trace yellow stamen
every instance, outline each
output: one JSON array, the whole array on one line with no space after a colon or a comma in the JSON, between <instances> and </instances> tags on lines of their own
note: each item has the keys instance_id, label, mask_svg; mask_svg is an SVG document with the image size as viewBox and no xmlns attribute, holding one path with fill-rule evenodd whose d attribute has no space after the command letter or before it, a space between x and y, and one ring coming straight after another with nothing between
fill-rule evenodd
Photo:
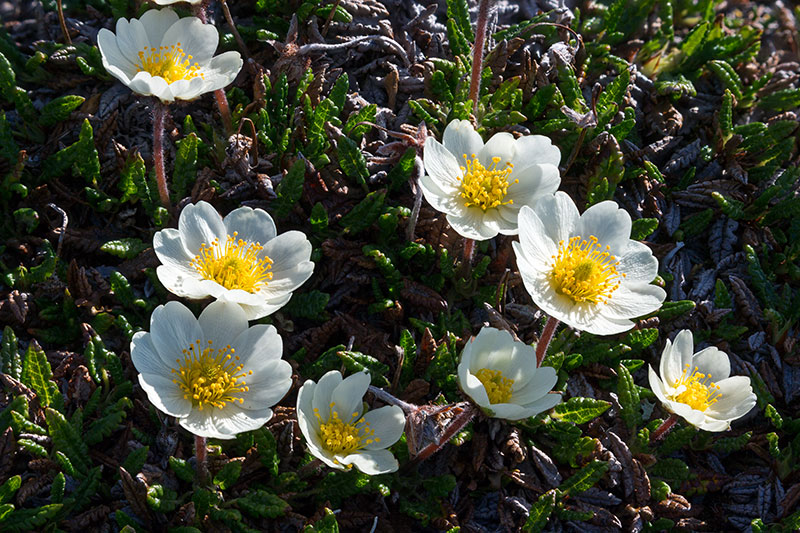
<instances>
[{"instance_id":1,"label":"yellow stamen","mask_svg":"<svg viewBox=\"0 0 800 533\"><path fill-rule=\"evenodd\" d=\"M558 255L552 256L554 260L550 277L556 292L569 297L575 302L605 303L613 292L619 287L621 277L625 277L625 273L619 274L616 268L619 264L615 257L609 253L610 246L606 246L604 251L595 236L590 236L588 241L577 236L571 238L568 243L560 241Z\"/></svg>"},{"instance_id":2,"label":"yellow stamen","mask_svg":"<svg viewBox=\"0 0 800 533\"><path fill-rule=\"evenodd\" d=\"M482 368L476 372L476 376L484 386L491 404L508 403L511 399L513 390L514 380L503 376L501 371Z\"/></svg>"},{"instance_id":3,"label":"yellow stamen","mask_svg":"<svg viewBox=\"0 0 800 533\"><path fill-rule=\"evenodd\" d=\"M257 242L247 242L241 239L237 239L238 232L228 236L223 245L217 239L210 245L203 243L199 254L192 260L192 264L204 279L213 280L228 289L239 289L252 293L259 292L273 276L271 269L273 261L266 255L258 257L264 247Z\"/></svg>"},{"instance_id":4,"label":"yellow stamen","mask_svg":"<svg viewBox=\"0 0 800 533\"><path fill-rule=\"evenodd\" d=\"M184 393L184 398L190 400L194 406L201 410L207 405L222 409L227 403L238 402L242 404L245 400L239 395L250 390L243 379L253 371L243 372L243 365L238 363L240 358L234 354L235 350L228 345L218 349L214 348L212 341L208 341L207 346L200 346L202 341L198 340L183 351L183 359L176 359L179 368L170 371L178 376L173 381Z\"/></svg>"},{"instance_id":5,"label":"yellow stamen","mask_svg":"<svg viewBox=\"0 0 800 533\"><path fill-rule=\"evenodd\" d=\"M458 180L462 182L460 196L465 200L464 205L468 207L475 206L480 207L483 211L503 205L514 204L512 199L504 201L510 184L507 180L513 169L513 163L507 162L504 168L497 168L502 158L494 157L489 167L484 167L474 153L471 160L464 153L465 165L460 168L464 173L463 177ZM515 179L513 183L517 183L520 181Z\"/></svg>"},{"instance_id":6,"label":"yellow stamen","mask_svg":"<svg viewBox=\"0 0 800 533\"><path fill-rule=\"evenodd\" d=\"M180 42L169 47L163 45L158 48L146 47L138 53L139 61L137 72L145 71L154 76L161 77L170 84L179 80L188 80L198 76L204 78L204 74L200 69L200 65L196 62L192 63L192 56L185 53Z\"/></svg>"},{"instance_id":7,"label":"yellow stamen","mask_svg":"<svg viewBox=\"0 0 800 533\"><path fill-rule=\"evenodd\" d=\"M380 442L380 438L373 438L374 431L362 417L355 420L358 415L357 411L351 414L348 422L343 421L335 407L335 402L331 402L327 421L323 422L318 409L314 408L314 413L320 423L320 435L323 447L333 454L347 454L360 449L369 444Z\"/></svg>"},{"instance_id":8,"label":"yellow stamen","mask_svg":"<svg viewBox=\"0 0 800 533\"><path fill-rule=\"evenodd\" d=\"M722 395L719 392L720 387L711 380L711 374L706 375L699 372L696 366L693 373L689 374L690 365L687 364L680 378L676 379L673 385L677 390L669 399L685 404L696 410L705 411L713 404L717 402Z\"/></svg>"}]
</instances>

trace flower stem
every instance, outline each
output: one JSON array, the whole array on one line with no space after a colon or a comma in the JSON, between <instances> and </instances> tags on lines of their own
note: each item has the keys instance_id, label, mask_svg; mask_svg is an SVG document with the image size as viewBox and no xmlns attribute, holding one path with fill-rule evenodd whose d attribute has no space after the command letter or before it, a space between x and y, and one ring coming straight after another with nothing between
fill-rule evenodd
<instances>
[{"instance_id":1,"label":"flower stem","mask_svg":"<svg viewBox=\"0 0 800 533\"><path fill-rule=\"evenodd\" d=\"M196 478L198 485L205 486L208 480L207 457L207 441L206 437L195 436L195 447L196 469Z\"/></svg>"},{"instance_id":2,"label":"flower stem","mask_svg":"<svg viewBox=\"0 0 800 533\"><path fill-rule=\"evenodd\" d=\"M223 13L227 22L230 27L236 41L242 53L245 58L249 58L249 54L245 44L242 38L237 29L233 20L228 6L226 0L219 0L222 7Z\"/></svg>"},{"instance_id":3,"label":"flower stem","mask_svg":"<svg viewBox=\"0 0 800 533\"><path fill-rule=\"evenodd\" d=\"M167 106L156 98L156 102L153 107L153 156L158 190L162 206L168 209L170 208L170 199L165 170L163 138L166 118L169 112Z\"/></svg>"},{"instance_id":4,"label":"flower stem","mask_svg":"<svg viewBox=\"0 0 800 533\"><path fill-rule=\"evenodd\" d=\"M227 98L223 89L214 90L214 94L227 136L233 135L233 129L232 118Z\"/></svg>"},{"instance_id":5,"label":"flower stem","mask_svg":"<svg viewBox=\"0 0 800 533\"><path fill-rule=\"evenodd\" d=\"M559 320L552 317L549 317L540 336L536 346L536 351L537 367L541 366L543 360L545 356L550 343L551 342L559 322Z\"/></svg>"},{"instance_id":6,"label":"flower stem","mask_svg":"<svg viewBox=\"0 0 800 533\"><path fill-rule=\"evenodd\" d=\"M473 104L473 114L477 116L480 91L480 85L482 69L483 57L490 8L492 4L492 0L481 0L480 2L476 26L475 41L473 49L473 60L470 87L469 96Z\"/></svg>"},{"instance_id":7,"label":"flower stem","mask_svg":"<svg viewBox=\"0 0 800 533\"><path fill-rule=\"evenodd\" d=\"M68 45L72 45L71 39L69 35L64 16L62 4L62 0L56 0L59 21L65 40Z\"/></svg>"},{"instance_id":8,"label":"flower stem","mask_svg":"<svg viewBox=\"0 0 800 533\"><path fill-rule=\"evenodd\" d=\"M679 420L678 414L671 413L669 417L656 429L652 432L650 441L653 443L656 443L668 434Z\"/></svg>"},{"instance_id":9,"label":"flower stem","mask_svg":"<svg viewBox=\"0 0 800 533\"><path fill-rule=\"evenodd\" d=\"M463 278L468 282L469 281L472 269L472 264L475 248L475 240L467 238L465 238L462 253L462 261L461 270Z\"/></svg>"}]
</instances>

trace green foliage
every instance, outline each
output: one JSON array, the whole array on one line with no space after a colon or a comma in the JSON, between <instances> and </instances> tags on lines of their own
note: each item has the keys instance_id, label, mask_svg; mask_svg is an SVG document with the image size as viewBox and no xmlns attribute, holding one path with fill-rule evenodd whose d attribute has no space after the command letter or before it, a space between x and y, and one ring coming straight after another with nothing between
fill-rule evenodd
<instances>
[{"instance_id":1,"label":"green foliage","mask_svg":"<svg viewBox=\"0 0 800 533\"><path fill-rule=\"evenodd\" d=\"M591 398L575 397L557 405L552 411L551 416L560 420L581 424L595 419L607 410L611 404L605 401L597 400Z\"/></svg>"},{"instance_id":2,"label":"green foliage","mask_svg":"<svg viewBox=\"0 0 800 533\"><path fill-rule=\"evenodd\" d=\"M38 399L42 406L46 407L52 404L58 392L57 385L51 380L52 376L52 371L50 365L44 352L39 345L35 341L31 341L25 354L22 364L22 369L20 381L36 392Z\"/></svg>"},{"instance_id":3,"label":"green foliage","mask_svg":"<svg viewBox=\"0 0 800 533\"><path fill-rule=\"evenodd\" d=\"M540 533L544 529L555 507L558 494L556 489L553 489L543 494L539 498L531 507L528 518L522 528L525 533Z\"/></svg>"},{"instance_id":4,"label":"green foliage","mask_svg":"<svg viewBox=\"0 0 800 533\"><path fill-rule=\"evenodd\" d=\"M236 499L236 506L244 512L256 518L266 518L273 519L284 515L289 510L289 504L278 496L266 490L259 489L248 493L241 497Z\"/></svg>"},{"instance_id":5,"label":"green foliage","mask_svg":"<svg viewBox=\"0 0 800 533\"><path fill-rule=\"evenodd\" d=\"M348 137L341 137L338 141L338 158L341 168L348 177L355 179L357 183L366 186L366 179L369 175L366 159L356 143Z\"/></svg>"},{"instance_id":6,"label":"green foliage","mask_svg":"<svg viewBox=\"0 0 800 533\"><path fill-rule=\"evenodd\" d=\"M171 195L174 200L179 200L185 196L189 186L196 180L198 157L198 145L199 141L197 135L193 133L189 133L186 137L177 142L177 148L171 182Z\"/></svg>"},{"instance_id":7,"label":"green foliage","mask_svg":"<svg viewBox=\"0 0 800 533\"><path fill-rule=\"evenodd\" d=\"M609 466L605 461L593 460L566 480L559 486L559 490L567 496L578 494L587 490L592 487L603 477Z\"/></svg>"},{"instance_id":8,"label":"green foliage","mask_svg":"<svg viewBox=\"0 0 800 533\"><path fill-rule=\"evenodd\" d=\"M621 416L630 429L636 428L641 421L641 404L638 390L628 369L625 365L621 364L617 367L618 378L617 393L622 407Z\"/></svg>"},{"instance_id":9,"label":"green foliage","mask_svg":"<svg viewBox=\"0 0 800 533\"><path fill-rule=\"evenodd\" d=\"M325 309L330 298L330 294L315 290L308 293L293 294L292 298L288 304L284 307L284 311L296 317L300 317L315 320L325 320L327 316Z\"/></svg>"},{"instance_id":10,"label":"green foliage","mask_svg":"<svg viewBox=\"0 0 800 533\"><path fill-rule=\"evenodd\" d=\"M87 183L97 186L100 180L100 164L97 151L95 147L92 127L87 119L83 122L77 142L59 151L44 161L43 166L41 180L57 179L70 169L85 179Z\"/></svg>"},{"instance_id":11,"label":"green foliage","mask_svg":"<svg viewBox=\"0 0 800 533\"><path fill-rule=\"evenodd\" d=\"M364 371L369 374L374 385L384 387L390 385L385 376L389 371L389 367L373 357L369 355L358 352L343 350L337 352L337 356L341 359L343 365L347 371L352 373Z\"/></svg>"},{"instance_id":12,"label":"green foliage","mask_svg":"<svg viewBox=\"0 0 800 533\"><path fill-rule=\"evenodd\" d=\"M349 212L340 219L339 223L345 230L348 234L355 235L369 228L377 219L383 211L385 196L386 198L386 191L372 191Z\"/></svg>"},{"instance_id":13,"label":"green foliage","mask_svg":"<svg viewBox=\"0 0 800 533\"><path fill-rule=\"evenodd\" d=\"M14 378L19 380L21 378L23 362L19 350L16 336L13 330L10 326L6 325L3 330L2 343L0 346L0 357L2 357L2 371Z\"/></svg>"},{"instance_id":14,"label":"green foliage","mask_svg":"<svg viewBox=\"0 0 800 533\"><path fill-rule=\"evenodd\" d=\"M52 438L54 449L64 454L75 470L75 475L82 478L86 476L90 468L89 455L89 449L78 430L67 421L64 415L53 409L47 408L45 412L45 416L48 427L48 434Z\"/></svg>"},{"instance_id":15,"label":"green foliage","mask_svg":"<svg viewBox=\"0 0 800 533\"><path fill-rule=\"evenodd\" d=\"M276 201L275 214L277 218L283 218L287 216L294 206L301 199L305 177L305 163L302 158L298 158L284 177L277 188L277 193L278 197Z\"/></svg>"}]
</instances>

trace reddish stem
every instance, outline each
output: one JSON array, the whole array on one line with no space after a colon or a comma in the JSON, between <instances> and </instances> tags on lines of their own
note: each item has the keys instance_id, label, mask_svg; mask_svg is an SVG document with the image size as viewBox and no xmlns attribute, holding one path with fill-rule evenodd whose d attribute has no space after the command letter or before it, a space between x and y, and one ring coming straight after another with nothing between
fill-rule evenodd
<instances>
[{"instance_id":1,"label":"reddish stem","mask_svg":"<svg viewBox=\"0 0 800 533\"><path fill-rule=\"evenodd\" d=\"M480 93L480 87L484 49L490 8L493 0L481 0L478 15L476 26L475 41L473 49L473 61L469 96L473 104L473 114L477 116Z\"/></svg>"},{"instance_id":2,"label":"reddish stem","mask_svg":"<svg viewBox=\"0 0 800 533\"><path fill-rule=\"evenodd\" d=\"M65 18L63 11L62 0L56 0L57 6L58 16L61 29L64 35L65 41L68 45L72 44L70 36L66 25Z\"/></svg>"},{"instance_id":3,"label":"reddish stem","mask_svg":"<svg viewBox=\"0 0 800 533\"><path fill-rule=\"evenodd\" d=\"M233 132L232 116L229 107L227 98L223 89L219 89L213 92L217 103L226 133L229 137Z\"/></svg>"},{"instance_id":4,"label":"reddish stem","mask_svg":"<svg viewBox=\"0 0 800 533\"><path fill-rule=\"evenodd\" d=\"M545 356L550 343L551 342L559 322L559 320L552 317L549 317L540 336L536 346L536 351L537 367L541 366L543 360Z\"/></svg>"},{"instance_id":5,"label":"reddish stem","mask_svg":"<svg viewBox=\"0 0 800 533\"><path fill-rule=\"evenodd\" d=\"M163 137L164 133L166 117L168 114L168 109L166 105L157 99L153 109L153 156L158 190L161 202L164 207L170 209L170 199L165 170Z\"/></svg>"},{"instance_id":6,"label":"reddish stem","mask_svg":"<svg viewBox=\"0 0 800 533\"><path fill-rule=\"evenodd\" d=\"M195 436L195 450L197 483L202 486L206 485L208 477L207 460L207 441L206 437Z\"/></svg>"},{"instance_id":7,"label":"reddish stem","mask_svg":"<svg viewBox=\"0 0 800 533\"><path fill-rule=\"evenodd\" d=\"M655 443L667 435L672 429L679 420L679 416L673 413L651 434L651 442Z\"/></svg>"},{"instance_id":8,"label":"reddish stem","mask_svg":"<svg viewBox=\"0 0 800 533\"><path fill-rule=\"evenodd\" d=\"M242 53L245 58L249 58L249 54L245 44L243 40L236 27L231 14L228 6L226 0L220 0L223 12L227 22L230 27L236 41L241 50Z\"/></svg>"}]
</instances>

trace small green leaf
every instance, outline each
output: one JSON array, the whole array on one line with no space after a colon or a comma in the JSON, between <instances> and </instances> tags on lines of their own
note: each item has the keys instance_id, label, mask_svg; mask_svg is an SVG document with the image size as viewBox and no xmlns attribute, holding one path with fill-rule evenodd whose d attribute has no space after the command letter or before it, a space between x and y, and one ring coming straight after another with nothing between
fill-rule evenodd
<instances>
[{"instance_id":1,"label":"small green leaf","mask_svg":"<svg viewBox=\"0 0 800 533\"><path fill-rule=\"evenodd\" d=\"M45 407L51 405L58 391L56 384L51 381L52 375L50 364L44 352L36 341L32 340L29 345L23 361L21 381L36 392L40 403Z\"/></svg>"},{"instance_id":2,"label":"small green leaf","mask_svg":"<svg viewBox=\"0 0 800 533\"><path fill-rule=\"evenodd\" d=\"M298 158L292 166L285 177L281 181L277 188L277 195L275 213L277 218L283 218L287 216L295 205L300 199L302 195L305 178L305 162L302 158Z\"/></svg>"},{"instance_id":3,"label":"small green leaf","mask_svg":"<svg viewBox=\"0 0 800 533\"><path fill-rule=\"evenodd\" d=\"M572 422L577 424L581 424L595 419L607 410L611 404L605 401L582 397L575 397L555 406L551 412L552 417L568 422Z\"/></svg>"},{"instance_id":4,"label":"small green leaf","mask_svg":"<svg viewBox=\"0 0 800 533\"><path fill-rule=\"evenodd\" d=\"M366 229L374 223L383 211L384 200L386 195L386 191L372 191L364 199L355 206L339 220L339 224L344 227L346 232L352 235L357 234Z\"/></svg>"},{"instance_id":5,"label":"small green leaf","mask_svg":"<svg viewBox=\"0 0 800 533\"><path fill-rule=\"evenodd\" d=\"M54 99L49 102L42 108L39 123L44 126L51 126L68 118L72 112L86 101L83 96L75 95L65 95Z\"/></svg>"},{"instance_id":6,"label":"small green leaf","mask_svg":"<svg viewBox=\"0 0 800 533\"><path fill-rule=\"evenodd\" d=\"M338 141L338 157L341 168L347 176L354 179L360 184L366 185L366 180L369 176L366 159L360 149L354 141L347 137L341 137Z\"/></svg>"},{"instance_id":7,"label":"small green leaf","mask_svg":"<svg viewBox=\"0 0 800 533\"><path fill-rule=\"evenodd\" d=\"M543 531L556 504L557 493L557 489L552 489L541 495L539 498L531 507L528 518L522 528L522 531L526 533L539 533Z\"/></svg>"},{"instance_id":8,"label":"small green leaf","mask_svg":"<svg viewBox=\"0 0 800 533\"><path fill-rule=\"evenodd\" d=\"M213 482L222 490L229 488L235 484L241 474L242 462L237 460L231 460L224 465L214 477Z\"/></svg>"},{"instance_id":9,"label":"small green leaf","mask_svg":"<svg viewBox=\"0 0 800 533\"><path fill-rule=\"evenodd\" d=\"M172 195L174 199L179 200L183 198L190 185L196 180L197 170L198 144L198 138L196 134L191 133L176 143L177 147L174 166L171 183Z\"/></svg>"},{"instance_id":10,"label":"small green leaf","mask_svg":"<svg viewBox=\"0 0 800 533\"><path fill-rule=\"evenodd\" d=\"M289 504L278 496L266 490L259 489L248 493L245 495L236 499L236 506L246 513L257 518L268 518L273 519L284 515L289 509Z\"/></svg>"},{"instance_id":11,"label":"small green leaf","mask_svg":"<svg viewBox=\"0 0 800 533\"><path fill-rule=\"evenodd\" d=\"M83 436L71 425L61 413L48 407L45 412L45 418L47 422L50 436L53 439L54 449L63 452L79 474L85 474L90 470L89 453L89 449L87 443L83 440Z\"/></svg>"},{"instance_id":12,"label":"small green leaf","mask_svg":"<svg viewBox=\"0 0 800 533\"><path fill-rule=\"evenodd\" d=\"M608 469L608 463L604 461L593 460L562 483L559 488L565 495L570 496L586 491L597 483L603 476Z\"/></svg>"},{"instance_id":13,"label":"small green leaf","mask_svg":"<svg viewBox=\"0 0 800 533\"><path fill-rule=\"evenodd\" d=\"M6 482L0 487L0 504L10 502L16 492L21 486L21 478L19 475L15 475L8 478Z\"/></svg>"},{"instance_id":14,"label":"small green leaf","mask_svg":"<svg viewBox=\"0 0 800 533\"><path fill-rule=\"evenodd\" d=\"M388 366L369 355L358 352L343 350L335 354L342 359L342 363L349 372L357 372L366 371L371 377L373 383L379 386L388 386L389 382L385 376L389 370Z\"/></svg>"},{"instance_id":15,"label":"small green leaf","mask_svg":"<svg viewBox=\"0 0 800 533\"><path fill-rule=\"evenodd\" d=\"M123 238L118 240L109 241L103 244L100 248L100 250L120 258L127 259L131 259L138 256L145 250L151 247L151 244L142 242L141 239L135 238Z\"/></svg>"},{"instance_id":16,"label":"small green leaf","mask_svg":"<svg viewBox=\"0 0 800 533\"><path fill-rule=\"evenodd\" d=\"M630 429L635 429L641 420L641 404L638 390L634 384L632 376L625 365L621 364L618 367L618 388L617 392L622 409L621 414L622 418Z\"/></svg>"}]
</instances>

